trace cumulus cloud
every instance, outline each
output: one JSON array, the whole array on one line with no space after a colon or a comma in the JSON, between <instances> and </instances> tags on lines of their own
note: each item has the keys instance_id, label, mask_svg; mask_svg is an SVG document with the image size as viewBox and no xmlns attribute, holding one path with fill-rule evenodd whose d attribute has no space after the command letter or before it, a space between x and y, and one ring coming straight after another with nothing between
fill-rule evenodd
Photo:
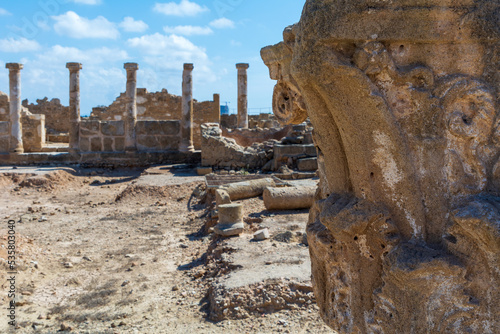
<instances>
[{"instance_id":1,"label":"cumulus cloud","mask_svg":"<svg viewBox=\"0 0 500 334\"><path fill-rule=\"evenodd\" d=\"M44 63L49 65L59 66L68 62L79 62L83 63L83 66L89 65L93 65L110 62L111 63L116 61L125 60L129 57L126 51L116 48L103 47L84 50L73 47L66 47L59 45L55 45L47 51L38 55L37 59L40 63Z\"/></svg>"},{"instance_id":2,"label":"cumulus cloud","mask_svg":"<svg viewBox=\"0 0 500 334\"><path fill-rule=\"evenodd\" d=\"M100 0L73 0L71 1L78 4L93 5L97 5L101 4L102 1Z\"/></svg>"},{"instance_id":3,"label":"cumulus cloud","mask_svg":"<svg viewBox=\"0 0 500 334\"><path fill-rule=\"evenodd\" d=\"M194 63L197 81L205 83L214 81L216 77L211 69L211 63L205 49L194 44L185 37L176 35L164 35L156 32L155 34L129 39L127 43L129 47L135 48L141 52L143 61L151 68L155 71L158 82L162 82L161 86L165 84L164 80L159 78L162 74L171 73L176 73L182 70L183 63ZM174 85L177 83L173 82L170 84Z\"/></svg>"},{"instance_id":4,"label":"cumulus cloud","mask_svg":"<svg viewBox=\"0 0 500 334\"><path fill-rule=\"evenodd\" d=\"M147 30L148 29L148 25L144 22L141 20L134 20L134 18L130 17L125 17L123 21L119 25L124 31L129 32L143 32Z\"/></svg>"},{"instance_id":5,"label":"cumulus cloud","mask_svg":"<svg viewBox=\"0 0 500 334\"><path fill-rule=\"evenodd\" d=\"M19 38L20 39L16 39L12 38L0 39L0 51L5 52L14 52L12 53L25 52L36 51L40 49L40 46L38 42L34 40L29 40L23 37Z\"/></svg>"},{"instance_id":6,"label":"cumulus cloud","mask_svg":"<svg viewBox=\"0 0 500 334\"><path fill-rule=\"evenodd\" d=\"M210 21L210 26L217 29L232 28L236 27L235 26L235 24L232 20L222 17L224 18L217 19L211 22Z\"/></svg>"},{"instance_id":7,"label":"cumulus cloud","mask_svg":"<svg viewBox=\"0 0 500 334\"><path fill-rule=\"evenodd\" d=\"M68 105L68 71L66 67L66 62L81 62L83 66L80 80L82 99L82 116L90 113L92 107L110 104L119 93L125 89L126 77L122 64L130 59L126 51L118 48L103 47L84 49L55 45L37 54L28 60L21 60L25 65L23 72L23 90L30 99L40 98L44 96L51 98L56 97L61 99L62 103Z\"/></svg>"},{"instance_id":8,"label":"cumulus cloud","mask_svg":"<svg viewBox=\"0 0 500 334\"><path fill-rule=\"evenodd\" d=\"M0 8L0 16L3 16L12 15L11 13L6 10L2 8Z\"/></svg>"},{"instance_id":9,"label":"cumulus cloud","mask_svg":"<svg viewBox=\"0 0 500 334\"><path fill-rule=\"evenodd\" d=\"M165 3L156 3L154 7L154 11L167 15L172 16L178 16L182 17L191 16L195 16L201 13L209 11L209 9L205 6L201 6L197 3L186 0L181 0L180 3L173 2Z\"/></svg>"},{"instance_id":10,"label":"cumulus cloud","mask_svg":"<svg viewBox=\"0 0 500 334\"><path fill-rule=\"evenodd\" d=\"M72 11L68 11L67 13L57 16L51 16L56 22L54 25L54 29L58 34L80 39L85 38L115 39L119 37L119 32L114 24L102 16L99 16L93 20L83 17L81 17L76 13Z\"/></svg>"},{"instance_id":11,"label":"cumulus cloud","mask_svg":"<svg viewBox=\"0 0 500 334\"><path fill-rule=\"evenodd\" d=\"M170 34L183 35L187 36L194 35L209 35L213 33L212 29L208 27L185 25L187 26L177 26L173 27L165 26L163 29L165 33Z\"/></svg>"}]
</instances>

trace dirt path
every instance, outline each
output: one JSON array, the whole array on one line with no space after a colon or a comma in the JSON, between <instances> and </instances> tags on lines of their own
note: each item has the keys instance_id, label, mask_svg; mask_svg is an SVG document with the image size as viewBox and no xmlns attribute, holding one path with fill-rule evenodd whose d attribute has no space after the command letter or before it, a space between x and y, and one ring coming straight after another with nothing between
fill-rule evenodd
<instances>
[{"instance_id":1,"label":"dirt path","mask_svg":"<svg viewBox=\"0 0 500 334\"><path fill-rule=\"evenodd\" d=\"M166 167L143 170L125 170L121 171L25 168L14 169L0 167L0 298L2 307L8 304L8 290L6 256L8 219L15 220L18 272L16 279L18 333L53 333L65 328L74 333L332 333L319 318L315 304L257 315L237 320L225 320L217 323L207 320L209 309L207 292L214 279L205 275L207 252L212 242L212 236L198 233L204 227L206 210L192 194L203 181L191 171ZM7 315L4 311L0 319L0 333L9 330ZM249 206L258 206L256 198Z\"/></svg>"}]
</instances>

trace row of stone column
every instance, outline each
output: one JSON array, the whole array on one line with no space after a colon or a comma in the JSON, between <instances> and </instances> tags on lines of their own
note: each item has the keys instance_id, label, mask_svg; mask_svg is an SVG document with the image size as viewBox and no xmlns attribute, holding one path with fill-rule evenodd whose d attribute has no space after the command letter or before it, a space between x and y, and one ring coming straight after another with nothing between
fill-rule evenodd
<instances>
[{"instance_id":1,"label":"row of stone column","mask_svg":"<svg viewBox=\"0 0 500 334\"><path fill-rule=\"evenodd\" d=\"M10 151L14 153L23 153L21 113L22 109L21 102L21 79L20 72L24 64L14 63L7 63L6 67L9 71L11 140ZM181 137L179 149L182 152L194 152L193 137L193 89L192 72L194 68L194 64L184 64L182 87L182 104ZM127 73L126 96L127 101L124 120L125 124L125 148L128 153L136 150L136 138L135 131L137 119L137 71L139 67L137 63L125 63L124 67ZM70 120L69 137L69 153L76 153L79 149L80 105L80 87L79 80L82 63L70 62L65 65L70 71L69 90L69 116ZM238 72L238 128L248 128L247 87L247 70L250 65L241 63L236 65Z\"/></svg>"}]
</instances>

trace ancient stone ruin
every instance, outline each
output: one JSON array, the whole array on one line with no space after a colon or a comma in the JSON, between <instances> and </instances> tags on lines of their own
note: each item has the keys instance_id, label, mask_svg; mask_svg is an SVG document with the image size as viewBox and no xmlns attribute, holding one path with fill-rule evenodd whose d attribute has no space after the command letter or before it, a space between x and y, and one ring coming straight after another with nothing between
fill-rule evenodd
<instances>
[{"instance_id":1,"label":"ancient stone ruin","mask_svg":"<svg viewBox=\"0 0 500 334\"><path fill-rule=\"evenodd\" d=\"M307 229L315 294L324 320L333 328L343 333L496 333L500 327L500 149L499 89L500 85L500 6L497 0L461 1L428 0L358 1L307 0L300 22L285 29L282 43L262 49L262 56L273 79L278 80L274 95L275 111L281 120L291 123L302 122L307 112L314 127L321 181Z\"/></svg>"},{"instance_id":2,"label":"ancient stone ruin","mask_svg":"<svg viewBox=\"0 0 500 334\"><path fill-rule=\"evenodd\" d=\"M213 101L196 101L193 96L193 64L184 64L182 80L182 96L171 95L165 88L160 92L149 92L144 88L137 88L137 73L140 65L133 63L123 64L127 75L126 90L111 105L95 107L89 117L80 117L80 73L83 67L81 63L68 63L70 106L64 106L58 98L37 99L35 104L25 100L21 102L21 76L22 64L11 63L6 65L10 72L10 96L0 91L0 161L10 164L53 163L74 163L124 165L146 165L152 163L175 162L199 162L201 157L203 124L216 124L221 131L220 139L236 142L238 147L235 151L224 145L220 146L221 152L207 146L204 156L209 167L259 169L268 164L265 170L276 170L283 164L300 169L297 159L308 158L314 160L299 164L304 169L315 170L315 149L312 143L311 127L307 132L305 126L297 126L301 129L297 132L289 126L282 126L272 114L248 115L247 98L247 71L249 64L236 64L238 88L238 114L221 114L220 94L213 94ZM285 147L285 151L278 146L272 147L283 138L287 139L286 144L303 144L309 147ZM250 161L241 161L235 164L233 153L245 150ZM269 141L264 155L255 146ZM273 158L272 149L277 151L282 161ZM224 161L220 161L220 156L225 156ZM295 139L285 138L292 135ZM304 150L308 153L305 157Z\"/></svg>"}]
</instances>

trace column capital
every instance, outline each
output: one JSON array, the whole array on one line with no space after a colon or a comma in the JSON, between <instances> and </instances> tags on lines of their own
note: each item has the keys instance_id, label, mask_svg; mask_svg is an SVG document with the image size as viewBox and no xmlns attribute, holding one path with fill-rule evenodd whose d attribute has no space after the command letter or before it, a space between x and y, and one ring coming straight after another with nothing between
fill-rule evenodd
<instances>
[{"instance_id":1,"label":"column capital","mask_svg":"<svg viewBox=\"0 0 500 334\"><path fill-rule=\"evenodd\" d=\"M249 68L249 64L247 63L237 63L236 66L237 69L243 69L245 70Z\"/></svg>"},{"instance_id":2,"label":"column capital","mask_svg":"<svg viewBox=\"0 0 500 334\"><path fill-rule=\"evenodd\" d=\"M73 62L70 62L66 63L66 68L67 68L71 71L78 71L82 69L82 65L81 63Z\"/></svg>"},{"instance_id":3,"label":"column capital","mask_svg":"<svg viewBox=\"0 0 500 334\"><path fill-rule=\"evenodd\" d=\"M23 69L24 65L20 63L8 63L4 66L8 69L11 70L19 70Z\"/></svg>"},{"instance_id":4,"label":"column capital","mask_svg":"<svg viewBox=\"0 0 500 334\"><path fill-rule=\"evenodd\" d=\"M185 63L184 66L184 70L193 70L194 68L194 64L190 63Z\"/></svg>"},{"instance_id":5,"label":"column capital","mask_svg":"<svg viewBox=\"0 0 500 334\"><path fill-rule=\"evenodd\" d=\"M124 67L127 71L132 70L138 70L139 68L138 64L136 63L126 63L125 62Z\"/></svg>"}]
</instances>

